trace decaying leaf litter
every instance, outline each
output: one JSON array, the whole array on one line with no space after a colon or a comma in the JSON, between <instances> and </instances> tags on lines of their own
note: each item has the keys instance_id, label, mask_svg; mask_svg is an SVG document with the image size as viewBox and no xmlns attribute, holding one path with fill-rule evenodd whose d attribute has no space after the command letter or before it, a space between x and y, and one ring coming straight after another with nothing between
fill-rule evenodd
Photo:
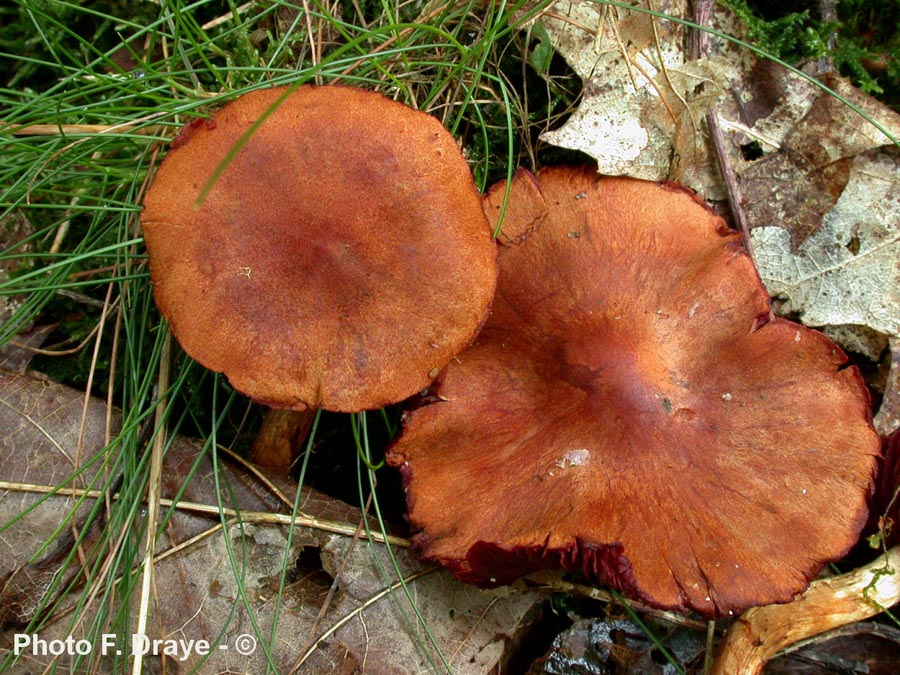
<instances>
[{"instance_id":1,"label":"decaying leaf litter","mask_svg":"<svg viewBox=\"0 0 900 675\"><path fill-rule=\"evenodd\" d=\"M688 75L678 72L677 56L658 48L659 53L665 53L666 68L653 72L653 45L657 43L673 44L679 42L661 33L667 22L648 21L645 15L607 7L602 23L613 31L604 41L598 38L604 31L594 29L590 44L581 36L582 54L614 42L618 54L635 44L646 44L650 50L646 62L637 56L621 60L627 64L634 58L634 71L619 79L627 90L627 81L655 80L645 93L650 102L641 104L655 120L621 125L630 144L626 144L624 161L600 141L599 147L607 153L601 160L611 162L609 173L630 173L629 161L636 162L635 174L644 176L648 166L660 175L646 174L654 178L677 178L713 200L725 195L728 187L738 187L742 196L739 204L750 206L745 225L752 233L753 250L762 275L774 294L785 294L785 308L810 325L825 326L848 323L864 325L890 337L894 336L888 290L897 282L889 270L894 240L889 225L875 217L871 223L846 225L838 214L845 194L870 193L872 185L889 185L892 152L885 140L864 130L863 134L871 143L851 140L841 144L834 158L829 154L834 148L819 148L836 166L821 167L826 162L813 163L812 169L796 161L798 155L805 161L808 143L815 141L816 131L804 130L804 124L823 112L812 112L818 98L815 89L806 101L792 102L796 107L785 113L790 121L784 124L784 134L766 127L765 122L775 120L775 112L761 116L753 122L739 113L730 119L720 96L746 83L749 90L753 81L746 74L749 70L735 67L728 87L722 86L722 72L731 72L723 64L714 70L715 77L707 71L691 71L689 59L684 65ZM802 177L808 185L820 186L830 193L835 204L824 203L808 210L824 214L819 225L810 225L811 215L799 219L799 224L787 232L783 225L755 224L751 219L766 217L753 211L753 205L760 204L759 196L768 196L764 171L742 157L740 150L750 140L770 148L771 163L779 165L785 185L795 185ZM705 141L704 121L711 113L724 122L725 134L733 140L722 145L732 156L723 158L735 171L737 185L716 185L716 174L709 163L715 154ZM557 16L565 17L564 25L591 25L591 18L597 23L598 16L572 22L573 7L557 5L550 9L543 20L551 39L556 39L553 22ZM678 158L673 167L661 164L654 152L661 142L658 127L667 127L679 137L670 144L673 149L661 154ZM870 211L889 221L897 213L891 208L891 193L886 187L879 193L885 195ZM719 88L713 93L695 86L691 92L696 95L686 106L688 86L676 84L680 76L695 84L700 81L709 88ZM634 16L643 16L638 37L631 36L625 29ZM893 132L894 122L887 111L877 111L873 116ZM843 105L835 107L824 98L827 115L844 113L847 109ZM744 50L726 46L722 50L738 55L742 62L750 60ZM870 159L875 154L875 164L888 169L885 175L859 157ZM654 9L679 15L677 7L659 6ZM822 301L836 292L844 294L838 302ZM601 138L619 139L614 129L605 131ZM646 132L646 142L639 128L653 125L654 134ZM623 99L621 92L614 89L608 93L611 99ZM688 128L694 128L692 140L683 139ZM857 211L848 196L846 210ZM793 77L780 72L774 79ZM761 234L770 231L771 244ZM594 70L592 77L602 76L602 70ZM638 145L644 152L631 156ZM668 105L658 106L659 98L664 98ZM262 539L270 536L253 531ZM866 177L870 176L879 176L869 183ZM587 82L584 91L593 90ZM851 130L860 125L849 123ZM823 231L822 240L814 239ZM848 298L847 287L854 291ZM788 292L799 288L797 295ZM789 93L797 87L787 87Z\"/></svg>"},{"instance_id":2,"label":"decaying leaf litter","mask_svg":"<svg viewBox=\"0 0 900 675\"><path fill-rule=\"evenodd\" d=\"M359 510L310 489L304 489L296 527L290 527L295 485L281 476L260 476L239 463L226 461L214 472L209 450L196 441L176 437L166 455L161 497L167 517L157 545L155 595L151 606L148 636L185 642L204 639L230 646L203 659L198 653L179 654L178 667L206 672L263 672L269 659L278 672L316 673L353 671L392 673L443 667L434 649L440 649L455 673L487 673L502 660L506 641L514 639L541 595L503 589L488 594L453 582L416 562L397 539L392 548L431 637L422 632L403 593L383 572L392 566L383 546L368 541ZM89 400L87 415L82 415L83 394L33 375L6 373L0 382L0 423L8 432L0 443L3 473L0 521L11 524L0 539L0 619L5 626L4 647L45 607L53 608L39 632L47 640L83 635L82 623L90 620L95 604L80 605L60 592L69 587L82 589L92 596L115 589L123 580L94 573L87 584L79 567L79 549L92 560L91 548L104 545L112 556L122 533L105 526L103 514L86 519L96 494L103 500L112 498L111 458L106 441L106 408L100 401ZM234 652L234 640L242 634L274 636L271 643L248 657ZM68 669L71 660L30 656L10 672L34 671L55 663ZM73 454L82 425L80 466L85 467L76 480L68 481L77 458ZM109 673L123 665L112 654L99 663ZM62 486L64 494L50 496L37 490ZM157 657L145 665L157 673L163 662ZM141 529L142 519L128 525Z\"/></svg>"}]
</instances>

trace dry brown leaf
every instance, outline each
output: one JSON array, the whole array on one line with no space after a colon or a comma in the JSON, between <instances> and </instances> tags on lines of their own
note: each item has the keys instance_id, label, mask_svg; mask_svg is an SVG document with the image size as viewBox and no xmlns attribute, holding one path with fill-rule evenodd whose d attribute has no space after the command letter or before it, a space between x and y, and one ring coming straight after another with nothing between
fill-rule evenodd
<instances>
[{"instance_id":1,"label":"dry brown leaf","mask_svg":"<svg viewBox=\"0 0 900 675\"><path fill-rule=\"evenodd\" d=\"M864 154L852 160L849 178L834 206L821 218L815 233L804 239L796 250L792 250L791 231L780 226L756 227L752 233L753 250L760 273L771 294L786 299L783 311L797 313L806 325L817 326L852 324L863 325L890 336L900 336L900 277L896 266L900 257L900 153L889 149Z\"/></svg>"},{"instance_id":2,"label":"dry brown leaf","mask_svg":"<svg viewBox=\"0 0 900 675\"><path fill-rule=\"evenodd\" d=\"M877 359L884 348L884 336L890 337L894 353L900 333L900 173L900 151L878 130L833 96L816 90L781 69L780 77L806 91L776 106L743 133L734 136L730 160L737 174L756 264L771 295L782 300L780 312L795 314L805 325L830 329L844 347ZM852 88L842 79L827 75L825 83L860 108L894 135L900 137L900 116ZM898 379L895 362L876 425L881 433L890 433L900 422L895 386ZM762 138L768 153L754 162L742 160L738 145Z\"/></svg>"},{"instance_id":3,"label":"dry brown leaf","mask_svg":"<svg viewBox=\"0 0 900 675\"><path fill-rule=\"evenodd\" d=\"M739 106L735 100L718 110L733 132L724 148L736 175L755 260L769 292L781 301L779 312L797 315L805 325L826 329L844 347L877 360L884 350L886 336L892 340L892 352L900 334L900 197L900 152L888 137L842 101L783 68L772 64L749 73L742 86ZM900 116L833 74L824 74L820 80L896 137L900 137ZM889 433L900 424L900 397L894 389L899 379L895 362L875 424L881 433ZM741 150L754 142L764 155L753 161L744 160Z\"/></svg>"},{"instance_id":4,"label":"dry brown leaf","mask_svg":"<svg viewBox=\"0 0 900 675\"><path fill-rule=\"evenodd\" d=\"M145 672L185 672L196 667L201 672L264 672L267 662L261 647L248 657L235 652L238 635L272 636L281 573L287 560L289 581L283 595L269 655L277 672L287 672L297 665L305 644L313 645L308 658L296 668L298 673L340 673L358 669L375 673L426 672L441 660L413 616L403 590L383 593L396 579L384 546L348 536L297 526L290 541L288 526L259 521L253 513L287 513L286 508L254 474L221 461L218 480L231 486L217 491L234 497L225 506L242 510L243 520L230 520L223 533L219 515L175 510L159 540L158 555L197 536L201 539L156 563L148 636L171 640L219 640L230 649L214 649L205 661L193 652L182 662L170 657L145 658ZM57 486L73 473L74 467L104 453L106 406L89 400L80 460L76 448L84 395L54 383L28 376L5 374L0 379L0 481ZM486 673L497 666L540 595L508 589L491 593L461 586L442 573L425 570L406 550L394 548L402 574L419 577L409 582L409 590L447 661L457 673ZM24 567L73 508L74 498L56 496L47 500L0 534L0 581L15 569L39 570L53 563L52 555L29 567ZM177 438L167 454L163 474L163 497L175 496L193 464L199 463L180 500L216 506L218 500L212 463L198 442ZM360 511L304 487L301 511L314 518L343 522L353 529L360 522ZM82 621L70 626L75 614L62 613L40 632L42 639L81 637L97 611L92 609ZM39 498L34 494L13 488L0 493L0 523L9 523ZM22 673L43 669L51 658L26 656L7 672ZM320 622L315 619L336 578L336 591ZM0 632L0 648L9 648L17 627ZM270 479L284 494L292 495L296 487L276 477ZM114 669L112 655L95 661L102 673ZM96 469L88 469L74 487L82 487ZM339 628L318 644L317 638L339 624ZM26 586L26 593L38 593L39 585ZM136 593L131 613L136 621ZM386 581L378 567L388 571Z\"/></svg>"},{"instance_id":5,"label":"dry brown leaf","mask_svg":"<svg viewBox=\"0 0 900 675\"><path fill-rule=\"evenodd\" d=\"M900 339L893 338L889 340L891 358L889 372L885 384L881 405L875 418L874 423L876 428L883 436L887 436L900 429Z\"/></svg>"},{"instance_id":6,"label":"dry brown leaf","mask_svg":"<svg viewBox=\"0 0 900 675\"><path fill-rule=\"evenodd\" d=\"M802 648L774 659L766 665L765 675L832 675L836 673L865 673L869 675L896 675L900 670L900 630L886 623L866 620L820 636Z\"/></svg>"},{"instance_id":7,"label":"dry brown leaf","mask_svg":"<svg viewBox=\"0 0 900 675\"><path fill-rule=\"evenodd\" d=\"M51 330L49 326L38 327L24 326L19 328L15 341L0 345L0 368L10 371L23 372L34 353L27 347L38 347ZM34 227L21 212L14 211L0 220L0 251L14 251L26 255L33 247L30 237L34 232ZM0 326L11 327L11 319L27 297L23 294L0 296ZM20 258L13 257L4 259L0 265L0 283L7 283L12 276L28 271L29 264L27 255Z\"/></svg>"},{"instance_id":8,"label":"dry brown leaf","mask_svg":"<svg viewBox=\"0 0 900 675\"><path fill-rule=\"evenodd\" d=\"M854 111L843 101L784 68L768 63L765 68L757 68L745 77L740 92L740 108L733 100L726 115L735 126L746 125L747 133L736 137L739 142L757 141L764 156L752 161L745 161L733 145L730 160L739 178L744 207L750 228L774 225L789 230L794 251L818 229L823 218L835 205L848 183L854 158L874 149L891 145L890 139ZM826 72L820 79L822 83L895 135L900 134L900 120L892 110L858 91L844 79Z\"/></svg>"}]
</instances>

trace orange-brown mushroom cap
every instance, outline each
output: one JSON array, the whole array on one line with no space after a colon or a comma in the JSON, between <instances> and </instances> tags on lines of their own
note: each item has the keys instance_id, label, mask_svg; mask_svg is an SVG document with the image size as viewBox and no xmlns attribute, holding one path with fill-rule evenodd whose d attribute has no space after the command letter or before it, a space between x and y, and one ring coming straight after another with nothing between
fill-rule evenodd
<instances>
[{"instance_id":1,"label":"orange-brown mushroom cap","mask_svg":"<svg viewBox=\"0 0 900 675\"><path fill-rule=\"evenodd\" d=\"M389 462L403 471L411 520L422 555L451 568L460 579L484 585L505 583L533 569L560 566L659 607L722 616L761 603L788 601L825 563L846 554L862 529L880 441L871 426L868 394L856 367L847 367L845 355L823 334L770 315L768 297L738 236L686 189L628 179L599 177L590 169L555 168L535 176L523 171L511 182L507 216L501 233L500 274L492 314L475 344L447 366L434 402L409 412L402 435L389 451ZM486 195L486 211L496 221L507 190L503 183Z\"/></svg>"},{"instance_id":2,"label":"orange-brown mushroom cap","mask_svg":"<svg viewBox=\"0 0 900 675\"><path fill-rule=\"evenodd\" d=\"M146 196L142 222L157 303L186 352L209 369L225 373L235 389L271 406L296 409L311 407L347 412L375 408L406 398L427 385L454 355L470 343L486 317L496 281L496 249L471 173L454 139L434 118L375 93L348 87L302 87L293 92L277 87L246 94L218 111L210 120L188 126L174 142ZM226 166L202 201L200 193L223 162ZM248 136L251 126L268 114L263 123ZM227 154L245 140L232 159Z\"/></svg>"}]
</instances>

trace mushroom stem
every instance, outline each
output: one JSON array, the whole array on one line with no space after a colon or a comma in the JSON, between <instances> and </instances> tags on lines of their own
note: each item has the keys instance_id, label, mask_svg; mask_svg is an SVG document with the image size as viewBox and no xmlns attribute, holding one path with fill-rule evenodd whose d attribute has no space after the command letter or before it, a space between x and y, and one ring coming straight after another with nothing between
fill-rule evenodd
<instances>
[{"instance_id":1,"label":"mushroom stem","mask_svg":"<svg viewBox=\"0 0 900 675\"><path fill-rule=\"evenodd\" d=\"M790 603L769 605L752 608L743 614L728 631L720 647L710 675L759 675L767 663L780 650L831 629L872 617L900 601L900 546L895 546L870 563L846 574L813 582L807 590Z\"/></svg>"},{"instance_id":2,"label":"mushroom stem","mask_svg":"<svg viewBox=\"0 0 900 675\"><path fill-rule=\"evenodd\" d=\"M257 465L288 471L299 452L300 446L306 438L315 418L316 410L310 409L299 411L276 409L268 409L258 434L252 445L249 459Z\"/></svg>"}]
</instances>

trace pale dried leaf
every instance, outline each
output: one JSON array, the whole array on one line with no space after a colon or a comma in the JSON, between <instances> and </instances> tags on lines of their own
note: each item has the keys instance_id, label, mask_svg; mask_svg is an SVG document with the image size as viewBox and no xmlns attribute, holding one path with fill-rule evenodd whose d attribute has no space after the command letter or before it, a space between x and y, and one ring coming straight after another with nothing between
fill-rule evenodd
<instances>
[{"instance_id":1,"label":"pale dried leaf","mask_svg":"<svg viewBox=\"0 0 900 675\"><path fill-rule=\"evenodd\" d=\"M847 183L832 209L825 214L815 232L794 249L790 230L779 226L757 227L752 230L751 239L757 265L769 292L784 301L780 311L796 313L804 324L820 328L853 323L870 336L862 343L854 333L849 340L840 340L842 334L833 334L843 346L877 359L885 344L871 337L872 330L890 337L893 354L898 353L895 344L900 341L900 170L900 151L886 148L858 155L851 163ZM899 364L894 359L886 385L882 405L875 419L876 429L885 435L900 426Z\"/></svg>"},{"instance_id":2,"label":"pale dried leaf","mask_svg":"<svg viewBox=\"0 0 900 675\"><path fill-rule=\"evenodd\" d=\"M648 80L641 71L652 77L660 71L660 60L670 69L683 63L676 39L662 41L659 50L654 41L651 19L645 15L594 3L564 0L550 7L542 19L553 45L585 82L581 106L561 129L543 134L542 141L583 152L597 159L600 172L615 175L627 174L652 180L663 178L668 170L669 145L663 133L645 124L641 117L645 99L658 96Z\"/></svg>"},{"instance_id":3,"label":"pale dried leaf","mask_svg":"<svg viewBox=\"0 0 900 675\"><path fill-rule=\"evenodd\" d=\"M900 336L900 276L897 268L900 249L900 153L889 150L860 155L853 161L849 180L836 204L823 218L821 227L792 252L790 231L776 226L754 228L752 232L752 246L760 274L771 294L785 299L784 312L797 312L805 325L818 326L845 324L860 324L891 336Z\"/></svg>"},{"instance_id":4,"label":"pale dried leaf","mask_svg":"<svg viewBox=\"0 0 900 675\"><path fill-rule=\"evenodd\" d=\"M651 180L679 180L712 200L724 197L724 191L706 140L704 116L728 89L749 58L745 54L719 46L713 58L689 59L685 51L688 43L687 29L680 24L639 12L578 0L562 0L551 6L541 18L554 46L584 81L582 102L562 128L542 134L543 141L585 153L597 160L600 174L624 175ZM669 0L652 4L654 10L678 17L687 17L687 3L682 0Z\"/></svg>"},{"instance_id":5,"label":"pale dried leaf","mask_svg":"<svg viewBox=\"0 0 900 675\"><path fill-rule=\"evenodd\" d=\"M83 471L77 479L68 481L79 469L87 466L105 444L106 407L98 401L89 399L83 431L81 423L84 395L45 379L0 371L0 478L10 481L85 488L96 472L96 465ZM73 514L77 501L75 497L58 496L48 500L31 493L0 490L0 525L4 526L0 536L0 575L24 563L41 548L48 533L54 532L61 523L76 521L87 510L86 506ZM26 510L27 516L19 518Z\"/></svg>"},{"instance_id":6,"label":"pale dried leaf","mask_svg":"<svg viewBox=\"0 0 900 675\"><path fill-rule=\"evenodd\" d=\"M805 325L823 328L845 348L877 361L885 349L886 336L896 341L900 327L900 249L898 243L900 208L898 171L900 154L891 139L838 98L778 65L770 64L751 71L740 86L740 104L734 99L717 110L730 126L730 142L723 148L738 180L745 225L751 233L752 250L762 278L772 296L782 299L778 312L798 316ZM896 137L900 134L900 116L831 72L820 76L821 82ZM888 380L876 425L882 434L891 431L900 421L896 408L900 396L892 388L899 382L895 371ZM740 151L753 141L763 150L762 158L747 162Z\"/></svg>"},{"instance_id":7,"label":"pale dried leaf","mask_svg":"<svg viewBox=\"0 0 900 675\"><path fill-rule=\"evenodd\" d=\"M888 336L863 325L854 324L846 325L822 326L822 332L849 351L863 356L876 363L882 356L888 346Z\"/></svg>"},{"instance_id":8,"label":"pale dried leaf","mask_svg":"<svg viewBox=\"0 0 900 675\"><path fill-rule=\"evenodd\" d=\"M853 159L863 153L890 144L890 139L834 96L819 89L811 91L812 85L784 68L768 66L760 83L747 82L741 94L746 100L739 111L733 103L728 111L719 111L735 120L747 116L747 110L761 107L758 102L768 99L770 90L781 88L766 83L776 79L795 92L783 98L772 109L753 114L754 126L735 138L738 144L757 139L765 152L764 156L753 161L744 161L734 145L731 160L739 179L747 227L780 226L791 234L791 245L795 249L820 227L823 217L836 203L847 185ZM895 113L885 106L855 90L847 81L832 74L821 77L823 83L894 134L900 134L900 121Z\"/></svg>"}]
</instances>

